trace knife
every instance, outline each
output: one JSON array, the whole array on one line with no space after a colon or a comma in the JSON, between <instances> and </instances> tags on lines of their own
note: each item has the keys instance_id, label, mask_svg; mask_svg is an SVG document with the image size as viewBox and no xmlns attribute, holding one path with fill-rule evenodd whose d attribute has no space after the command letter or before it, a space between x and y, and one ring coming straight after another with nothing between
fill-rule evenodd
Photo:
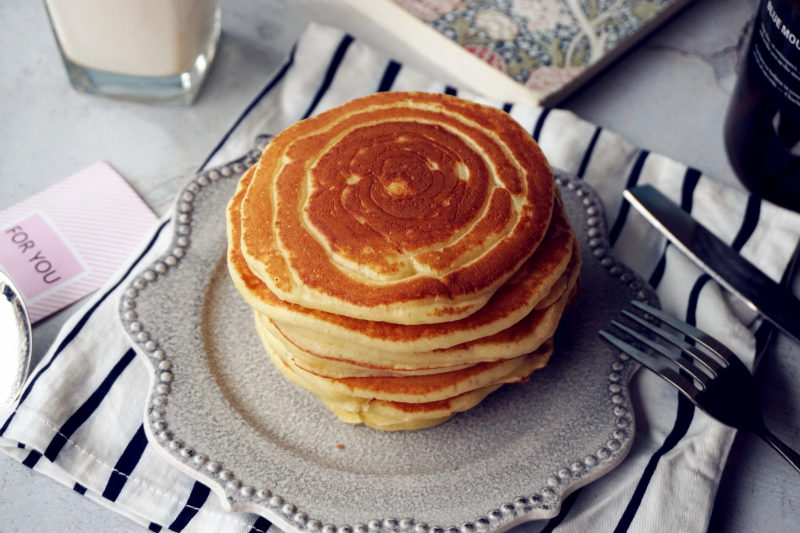
<instances>
[{"instance_id":1,"label":"knife","mask_svg":"<svg viewBox=\"0 0 800 533\"><path fill-rule=\"evenodd\" d=\"M783 332L800 342L800 301L787 289L780 286L729 246L692 218L689 214L652 186L642 185L624 190L623 195L648 221L665 235L670 241L721 285L740 298Z\"/></svg>"}]
</instances>

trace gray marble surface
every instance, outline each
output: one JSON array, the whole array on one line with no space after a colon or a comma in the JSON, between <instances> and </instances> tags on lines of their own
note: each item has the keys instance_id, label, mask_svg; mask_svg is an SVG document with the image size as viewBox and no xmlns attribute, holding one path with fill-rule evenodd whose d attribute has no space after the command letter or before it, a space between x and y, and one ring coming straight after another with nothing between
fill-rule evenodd
<instances>
[{"instance_id":1,"label":"gray marble surface","mask_svg":"<svg viewBox=\"0 0 800 533\"><path fill-rule=\"evenodd\" d=\"M157 107L111 101L77 93L70 88L47 23L42 3L28 0L0 1L0 20L6 22L0 36L0 151L0 210L101 159L111 162L159 215L165 212L181 183L181 177L197 167L274 70L309 19L292 0L223 0L223 37L211 75L194 106L183 108ZM735 78L735 66L755 10L756 0L698 0L562 105L583 118L614 131L638 145L693 166L733 186L738 186L726 160L721 136L724 113ZM800 477L769 448L750 434L738 435L718 494L710 531L795 531L800 521ZM144 531L140 527L0 454L0 531L7 533L30 531ZM800 444L800 347L780 337L760 365L757 375L762 385L767 424L796 449ZM425 71L425 58L413 56L398 43L386 42L356 19L337 20L335 11L316 12L321 22L336 23L369 39L401 59ZM40 359L73 306L36 326L34 334L35 358Z\"/></svg>"}]
</instances>

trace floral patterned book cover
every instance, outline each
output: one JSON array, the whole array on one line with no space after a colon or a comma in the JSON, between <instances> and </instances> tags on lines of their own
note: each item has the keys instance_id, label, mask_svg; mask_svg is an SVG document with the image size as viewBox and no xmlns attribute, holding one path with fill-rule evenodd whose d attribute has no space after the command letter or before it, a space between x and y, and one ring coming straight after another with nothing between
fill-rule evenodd
<instances>
[{"instance_id":1,"label":"floral patterned book cover","mask_svg":"<svg viewBox=\"0 0 800 533\"><path fill-rule=\"evenodd\" d=\"M486 79L502 77L525 89L533 96L528 99L544 105L554 105L685 5L690 0L388 0L445 39L442 43L418 38L425 30L406 27L402 30L410 44L415 45L415 41L427 43L428 53L446 56L439 64L450 69L473 69L476 65L473 59L459 57L451 42L492 68L479 68L464 79L473 79L477 74L484 86L502 87L503 81ZM523 95L519 86L494 91L503 96ZM363 2L367 10L375 8L374 2ZM401 22L393 19L388 26L397 26Z\"/></svg>"}]
</instances>

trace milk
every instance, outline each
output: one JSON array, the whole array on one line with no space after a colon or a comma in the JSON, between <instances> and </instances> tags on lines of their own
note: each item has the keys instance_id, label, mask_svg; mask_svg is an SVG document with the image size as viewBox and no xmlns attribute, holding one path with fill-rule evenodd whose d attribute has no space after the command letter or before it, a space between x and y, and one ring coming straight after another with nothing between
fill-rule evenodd
<instances>
[{"instance_id":1,"label":"milk","mask_svg":"<svg viewBox=\"0 0 800 533\"><path fill-rule=\"evenodd\" d=\"M210 40L217 38L219 9L217 0L45 0L53 28L65 59L87 69L131 76L152 77L172 77L188 72L210 46Z\"/></svg>"}]
</instances>

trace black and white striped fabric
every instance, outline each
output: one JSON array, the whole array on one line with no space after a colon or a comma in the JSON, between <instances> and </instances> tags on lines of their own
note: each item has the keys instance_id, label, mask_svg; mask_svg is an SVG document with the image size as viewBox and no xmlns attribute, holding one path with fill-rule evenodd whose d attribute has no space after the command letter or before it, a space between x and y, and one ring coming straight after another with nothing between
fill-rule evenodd
<instances>
[{"instance_id":1,"label":"black and white striped fabric","mask_svg":"<svg viewBox=\"0 0 800 533\"><path fill-rule=\"evenodd\" d=\"M135 356L118 323L118 298L134 274L161 253L171 239L172 227L169 219L161 222L133 261L71 318L27 384L17 406L0 416L0 444L3 450L27 466L136 521L151 531L220 532L264 532L273 527L267 519L251 514L226 512L209 488L170 466L145 438L142 415L149 378L144 363ZM777 281L784 275L800 237L800 216L724 187L699 171L640 148L565 111L520 106L501 102L493 104L506 110L535 136L552 165L574 174L592 185L604 202L613 254L637 271L656 288L665 311L692 322L725 341L751 365L765 336L758 320L725 295L717 285L666 242L622 201L621 190L636 183L653 183ZM638 372L632 381L639 429L630 456L612 472L568 497L557 518L519 526L524 531L705 531L716 490L735 432L706 417L650 372ZM383 90L418 90L446 92L491 103L433 80L375 52L363 43L332 28L312 24L302 36L285 63L233 125L201 168L222 164L243 154L258 134L275 133L294 122L361 95Z\"/></svg>"}]
</instances>

